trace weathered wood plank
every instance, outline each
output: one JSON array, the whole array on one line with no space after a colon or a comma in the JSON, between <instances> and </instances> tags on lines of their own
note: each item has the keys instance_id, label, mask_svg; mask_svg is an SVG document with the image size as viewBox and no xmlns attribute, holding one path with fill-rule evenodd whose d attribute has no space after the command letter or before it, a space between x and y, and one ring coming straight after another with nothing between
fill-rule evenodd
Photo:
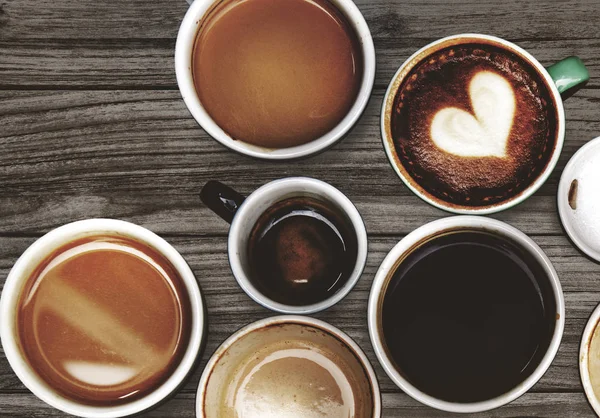
<instances>
[{"instance_id":1,"label":"weathered wood plank","mask_svg":"<svg viewBox=\"0 0 600 418\"><path fill-rule=\"evenodd\" d=\"M8 39L0 38L0 89L38 88L83 89L119 89L154 88L177 89L173 59L175 43L175 34L169 39ZM600 74L600 58L594 53L600 46L600 38L595 37L590 39L560 40L545 39L537 40L510 38L535 56L543 65L549 65L568 56L577 55L585 62L592 74ZM377 88L385 88L400 65L415 51L437 38L408 38L400 35L389 34L375 39L377 58L377 70L375 84ZM592 79L589 86L598 88L596 80Z\"/></svg>"},{"instance_id":2,"label":"weathered wood plank","mask_svg":"<svg viewBox=\"0 0 600 418\"><path fill-rule=\"evenodd\" d=\"M512 403L499 409L478 414L460 415L466 418L519 418L527 416L532 416L548 418L590 418L595 416L585 397L582 393L553 393L535 394L529 393L516 400ZM0 414L14 418L29 418L33 416L40 418L69 418L66 414L52 408L31 394L3 394L0 406ZM383 411L383 418L446 418L454 415L435 410L420 404L407 395L398 393L391 394L386 393L382 394ZM195 395L191 393L179 393L173 398L157 408L139 416L146 418L195 418Z\"/></svg>"},{"instance_id":3,"label":"weathered wood plank","mask_svg":"<svg viewBox=\"0 0 600 418\"><path fill-rule=\"evenodd\" d=\"M6 39L0 35L0 88L16 88L25 86L29 88L54 87L58 86L65 89L100 88L177 88L176 84L173 59L175 43L175 39L116 39L109 40L89 39L69 39L65 40L45 39Z\"/></svg>"},{"instance_id":4,"label":"weathered wood plank","mask_svg":"<svg viewBox=\"0 0 600 418\"><path fill-rule=\"evenodd\" d=\"M236 330L250 322L274 314L250 300L237 285L228 266L226 251L226 239L222 237L167 237L165 237L183 254L195 273L206 299L210 331L202 361L183 391L194 392L206 361L219 344ZM577 365L578 353L581 334L589 316L600 300L600 289L597 284L600 266L579 256L563 236L539 236L534 238L550 257L559 274L566 293L567 323L561 348L551 368L533 390L537 392L560 391L581 391ZM397 389L378 364L369 340L366 319L367 300L373 278L379 265L387 253L401 237L371 237L367 266L362 278L352 292L341 303L316 316L339 327L350 335L364 349L375 368L384 391L394 393ZM1 237L0 242L0 286L4 281L10 268L19 255L34 241L35 237L19 238ZM10 369L2 351L0 349L0 391L23 391L24 388Z\"/></svg>"},{"instance_id":5,"label":"weathered wood plank","mask_svg":"<svg viewBox=\"0 0 600 418\"><path fill-rule=\"evenodd\" d=\"M379 112L383 92L379 90L375 94L364 116L351 134L332 149L310 159L283 163L259 161L233 153L208 137L187 112L177 91L0 91L0 191L0 232L29 232L57 225L77 218L93 216L137 216L158 210L168 218L177 213L192 221L198 218L196 193L207 180L215 178L228 182L246 194L272 179L293 175L305 175L323 179L339 187L361 207L366 218L373 218L372 233L403 233L442 213L421 202L401 183L389 165L382 148L378 126ZM561 233L555 212L554 196L560 173L569 157L581 146L600 132L596 111L600 103L600 90L588 89L567 102L567 113L574 117L567 122L567 140L558 166L546 185L523 207L551 214L532 225L530 211L511 210L499 217L522 224L524 228L535 225L533 233ZM162 231L199 233L198 227L177 220L178 227ZM392 215L394 220L385 219L377 226L380 215Z\"/></svg>"},{"instance_id":6,"label":"weathered wood plank","mask_svg":"<svg viewBox=\"0 0 600 418\"><path fill-rule=\"evenodd\" d=\"M27 196L3 197L0 203L0 234L11 235L43 233L60 225L77 220L96 217L117 218L144 225L159 233L189 235L227 235L228 225L202 204L197 195L205 181L195 181L184 194L121 191L111 193L111 186L107 186L107 191L96 194L63 194L59 192ZM334 178L329 174L318 177L331 183L349 196L360 212L371 235L382 235L405 234L430 221L451 215L425 203L415 196L386 196L376 197L359 194L338 178ZM528 234L561 234L562 230L556 209L556 199L552 196L533 196L518 207L492 216L511 224ZM255 189L254 185L250 186L237 181L226 181L245 195ZM149 173L147 178L149 188L167 180ZM72 180L66 179L60 182L68 186ZM114 174L115 189L118 183L118 174ZM374 194L381 188L377 185L373 185Z\"/></svg>"},{"instance_id":7,"label":"weathered wood plank","mask_svg":"<svg viewBox=\"0 0 600 418\"><path fill-rule=\"evenodd\" d=\"M365 16L375 38L423 38L440 37L456 33L485 32L508 38L515 37L541 39L585 39L596 33L598 18L593 12L597 10L596 0L571 0L557 3L551 0L532 2L521 0L509 0L500 3L494 0L468 0L449 2L442 0L425 1L381 0L356 0L357 4ZM162 0L151 2L132 0L124 2L97 2L93 0L70 1L66 0L11 0L2 3L0 11L0 37L4 39L75 38L109 39L120 38L174 38L187 8L185 0Z\"/></svg>"}]
</instances>

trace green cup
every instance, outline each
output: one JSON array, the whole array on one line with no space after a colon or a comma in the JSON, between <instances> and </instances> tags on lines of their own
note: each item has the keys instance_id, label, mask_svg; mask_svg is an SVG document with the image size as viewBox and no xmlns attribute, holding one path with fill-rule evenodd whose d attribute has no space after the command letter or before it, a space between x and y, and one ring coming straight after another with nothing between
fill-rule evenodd
<instances>
[{"instance_id":1,"label":"green cup","mask_svg":"<svg viewBox=\"0 0 600 418\"><path fill-rule=\"evenodd\" d=\"M381 115L381 130L384 147L390 163L405 185L419 197L430 204L439 208L453 213L479 215L494 213L510 208L525 200L539 189L549 176L555 167L563 147L565 132L565 114L562 102L589 81L589 72L578 57L568 57L547 68L542 65L529 53L520 47L506 40L492 36L477 34L461 34L438 40L420 49L407 60L399 69L390 83L384 99ZM548 162L542 172L536 177L532 179L524 190L517 194L487 206L462 206L445 200L428 192L420 183L420 179L412 178L409 171L404 165L397 151L392 134L391 122L394 109L395 96L412 69L433 54L445 48L465 44L478 44L478 43L490 45L504 49L518 56L530 64L538 73L550 92L557 117L557 135L554 147L548 158Z\"/></svg>"}]
</instances>

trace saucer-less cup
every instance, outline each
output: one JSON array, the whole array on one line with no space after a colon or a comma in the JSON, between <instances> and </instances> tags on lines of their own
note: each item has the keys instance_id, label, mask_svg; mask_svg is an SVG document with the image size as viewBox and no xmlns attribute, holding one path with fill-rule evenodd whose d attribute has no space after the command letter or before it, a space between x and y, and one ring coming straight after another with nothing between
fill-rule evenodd
<instances>
[{"instance_id":1,"label":"saucer-less cup","mask_svg":"<svg viewBox=\"0 0 600 418\"><path fill-rule=\"evenodd\" d=\"M461 34L440 39L420 49L407 59L392 78L384 98L381 114L381 131L384 148L390 163L400 178L411 191L426 202L436 207L453 213L479 215L495 213L512 207L524 201L538 190L550 175L556 165L563 147L565 132L565 115L562 101L588 81L589 75L587 70L579 58L575 57L569 57L549 67L545 68L529 53L520 47L506 40L492 36L477 34ZM544 170L527 188L517 195L495 204L489 206L473 207L454 205L434 197L423 188L419 184L404 167L397 154L391 128L391 117L394 106L394 99L398 90L407 76L413 68L433 53L450 46L473 43L478 41L494 44L520 57L536 69L551 93L557 116L557 138L554 149Z\"/></svg>"},{"instance_id":2,"label":"saucer-less cup","mask_svg":"<svg viewBox=\"0 0 600 418\"><path fill-rule=\"evenodd\" d=\"M579 358L579 364L580 376L583 387L588 400L597 415L600 416L600 329L598 328L600 323L600 305L598 305L590 317L584 330L580 345Z\"/></svg>"},{"instance_id":3,"label":"saucer-less cup","mask_svg":"<svg viewBox=\"0 0 600 418\"><path fill-rule=\"evenodd\" d=\"M376 355L384 370L399 388L419 402L444 411L459 413L475 413L497 408L513 401L528 391L544 374L551 364L559 348L565 324L565 309L563 293L559 279L549 259L535 242L521 231L503 222L486 217L472 216L455 216L434 221L420 227L403 238L388 254L377 271L369 298L368 311L368 323L370 336ZM403 376L402 370L399 370L388 353L382 329L382 307L387 288L398 266L406 256L422 243L451 231L458 230L483 231L506 238L530 253L545 273L555 300L556 311L554 331L547 349L539 364L529 376L511 390L495 398L479 402L467 403L450 402L433 397L422 391L418 387Z\"/></svg>"},{"instance_id":4,"label":"saucer-less cup","mask_svg":"<svg viewBox=\"0 0 600 418\"><path fill-rule=\"evenodd\" d=\"M563 170L558 188L557 197L558 211L563 227L575 245L588 256L600 262L600 219L597 214L600 207L600 196L597 192L598 179L600 175L600 136L583 145L571 158Z\"/></svg>"},{"instance_id":5,"label":"saucer-less cup","mask_svg":"<svg viewBox=\"0 0 600 418\"><path fill-rule=\"evenodd\" d=\"M177 39L175 53L175 66L177 81L181 94L187 107L194 118L208 134L225 146L237 152L261 159L282 160L304 157L320 152L333 145L347 134L359 119L367 104L374 84L376 60L373 40L368 26L359 9L352 0L331 0L332 4L336 7L346 16L356 33L361 45L364 65L362 83L355 101L347 115L328 133L305 144L286 148L274 149L264 148L233 139L219 126L215 122L207 112L200 101L194 85L192 70L192 56L195 39L203 19L221 0L197 0L192 3L181 24Z\"/></svg>"},{"instance_id":6,"label":"saucer-less cup","mask_svg":"<svg viewBox=\"0 0 600 418\"><path fill-rule=\"evenodd\" d=\"M230 265L234 276L240 286L253 300L267 308L277 312L291 314L309 314L324 310L342 300L352 289L358 281L363 271L367 256L367 235L364 223L358 211L351 201L339 190L325 182L307 177L290 177L273 181L259 188L246 198L227 186L215 181L208 182L201 191L201 200L214 212L231 224L228 237L228 253ZM268 209L278 202L293 197L312 197L329 205L346 218L356 234L357 242L357 256L353 270L343 286L328 298L315 304L297 306L283 304L272 299L263 294L254 286L250 277L250 267L248 257L248 245L251 232L259 217Z\"/></svg>"},{"instance_id":7,"label":"saucer-less cup","mask_svg":"<svg viewBox=\"0 0 600 418\"><path fill-rule=\"evenodd\" d=\"M196 398L196 417L201 418L212 418L220 416L220 409L225 400L231 405L234 401L231 396L244 396L236 391L250 379L251 374L242 382L232 379L232 375L239 370L240 363L267 345L284 341L302 341L302 347L314 345L326 348L334 354L331 359L324 360L323 369L333 372L332 376L340 385L347 381L355 381L356 393L352 393L352 398L370 403L361 409L369 415L351 415L357 418L380 418L382 409L380 390L376 376L366 356L359 346L347 335L335 327L325 322L309 317L287 315L268 318L253 323L239 330L230 337L218 348L209 361L201 378ZM320 408L320 417L326 407L310 397L307 393L314 393L314 388L310 388L310 382L302 382L302 377L291 371L296 381L290 382L285 370L279 370L279 376L285 379L279 384L271 382L278 389L278 393L285 392L289 397L288 389L297 390L298 410ZM269 417L280 416L290 409L290 405L278 398L264 414ZM274 354L255 367L250 373L258 371L262 367L268 366L280 358ZM269 393L261 393L263 404L269 397ZM300 359L304 354L299 350L292 348ZM261 387L262 391L266 391L265 385Z\"/></svg>"},{"instance_id":8,"label":"saucer-less cup","mask_svg":"<svg viewBox=\"0 0 600 418\"><path fill-rule=\"evenodd\" d=\"M0 301L0 333L2 344L7 360L16 374L25 386L39 398L55 408L73 415L89 418L115 418L133 415L149 409L171 396L190 373L200 352L204 337L206 319L201 293L193 273L181 255L166 241L152 232L140 226L124 221L108 219L89 219L64 225L51 231L34 242L21 256L14 265L7 278ZM17 306L22 288L39 263L60 247L79 238L99 234L114 234L124 236L149 246L165 257L180 275L188 295L192 314L190 322L191 328L189 344L178 366L163 384L147 395L132 402L115 406L94 406L82 404L65 398L42 379L31 367L20 350L17 325Z\"/></svg>"}]
</instances>

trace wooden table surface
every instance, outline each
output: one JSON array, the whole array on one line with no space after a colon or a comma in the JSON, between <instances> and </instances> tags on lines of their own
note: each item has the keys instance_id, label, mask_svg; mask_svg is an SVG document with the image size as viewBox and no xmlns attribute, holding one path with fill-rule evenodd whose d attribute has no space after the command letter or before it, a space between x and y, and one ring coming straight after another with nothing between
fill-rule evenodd
<instances>
[{"instance_id":1,"label":"wooden table surface","mask_svg":"<svg viewBox=\"0 0 600 418\"><path fill-rule=\"evenodd\" d=\"M370 249L367 267L357 287L339 304L316 316L341 328L359 343L373 364L380 379L385 417L441 417L450 415L419 404L396 388L376 361L367 333L366 306L372 279L385 254L407 233L426 222L449 215L424 203L408 191L388 164L379 138L379 112L385 87L398 67L415 50L439 37L466 32L489 33L518 43L546 65L572 54L583 58L593 77L587 86L564 104L567 118L565 146L557 168L545 185L522 205L495 216L525 231L544 249L556 267L565 292L567 318L562 344L551 368L531 391L508 406L477 416L486 417L594 417L580 385L577 360L580 337L588 317L600 300L600 265L581 255L564 235L554 202L558 179L567 161L580 146L600 134L600 0L537 1L533 0L469 0L441 1L361 0L357 2L371 28L377 53L377 74L372 98L363 118L348 137L328 151L306 160L283 163L259 161L229 151L207 136L187 111L176 85L173 60L176 34L187 7L185 0L0 0L0 285L18 256L39 236L62 224L85 218L106 217L128 220L153 230L173 244L192 266L208 303L209 337L201 362L183 389L171 400L143 417L193 417L197 384L207 358L226 337L245 324L274 314L251 301L238 287L228 267L226 249L228 226L200 203L197 193L208 179L219 179L247 194L270 180L293 175L311 176L329 182L348 195L362 213L369 233ZM48 407L24 388L0 351L0 417L64 417L63 413Z\"/></svg>"}]
</instances>

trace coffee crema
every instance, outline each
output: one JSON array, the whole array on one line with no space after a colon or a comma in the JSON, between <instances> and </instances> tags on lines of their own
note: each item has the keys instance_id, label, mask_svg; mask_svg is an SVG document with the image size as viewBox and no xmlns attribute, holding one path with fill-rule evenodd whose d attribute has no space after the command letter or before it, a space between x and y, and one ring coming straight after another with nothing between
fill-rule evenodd
<instances>
[{"instance_id":1,"label":"coffee crema","mask_svg":"<svg viewBox=\"0 0 600 418\"><path fill-rule=\"evenodd\" d=\"M350 277L356 265L358 250L358 246L356 234L349 221L326 203L311 197L304 196L289 198L275 204L262 214L251 231L248 248L248 257L251 270L250 280L260 292L274 301L288 305L300 306L320 302L330 297L342 288Z\"/></svg>"},{"instance_id":2,"label":"coffee crema","mask_svg":"<svg viewBox=\"0 0 600 418\"><path fill-rule=\"evenodd\" d=\"M190 335L191 308L185 285L173 266L162 256L144 244L122 236L98 235L76 240L59 248L49 256L33 271L20 296L17 316L20 347L33 370L52 388L67 398L86 405L111 406L127 403L145 396L166 381L178 365L187 347Z\"/></svg>"},{"instance_id":3,"label":"coffee crema","mask_svg":"<svg viewBox=\"0 0 600 418\"><path fill-rule=\"evenodd\" d=\"M516 54L495 44L479 42L445 47L427 56L414 66L405 77L394 98L390 123L395 149L400 162L412 180L413 185L446 204L470 207L490 206L516 197L534 182L548 165L557 141L558 128L553 96L544 79L532 65Z\"/></svg>"},{"instance_id":4,"label":"coffee crema","mask_svg":"<svg viewBox=\"0 0 600 418\"><path fill-rule=\"evenodd\" d=\"M266 335L264 343L243 355L234 353L228 358L227 373L212 377L222 386L218 405L206 405L206 418L323 418L369 418L373 416L372 390L366 374L358 360L342 342L317 328L295 325L284 325L278 339ZM260 340L260 333L273 332L273 328L257 331Z\"/></svg>"},{"instance_id":5,"label":"coffee crema","mask_svg":"<svg viewBox=\"0 0 600 418\"><path fill-rule=\"evenodd\" d=\"M285 148L304 144L325 135L341 122L353 105L361 86L363 70L363 61L361 45L355 32L344 15L327 0L227 0L218 3L200 24L194 48L192 70L195 87L201 103L216 124L234 139L267 148Z\"/></svg>"},{"instance_id":6,"label":"coffee crema","mask_svg":"<svg viewBox=\"0 0 600 418\"><path fill-rule=\"evenodd\" d=\"M448 402L470 403L489 400L507 393L526 380L540 364L550 345L556 324L556 303L549 279L542 267L530 253L508 239L484 231L458 230L434 237L416 247L401 260L388 285L383 302L381 321L386 350L400 373L417 388L429 395Z\"/></svg>"}]
</instances>

